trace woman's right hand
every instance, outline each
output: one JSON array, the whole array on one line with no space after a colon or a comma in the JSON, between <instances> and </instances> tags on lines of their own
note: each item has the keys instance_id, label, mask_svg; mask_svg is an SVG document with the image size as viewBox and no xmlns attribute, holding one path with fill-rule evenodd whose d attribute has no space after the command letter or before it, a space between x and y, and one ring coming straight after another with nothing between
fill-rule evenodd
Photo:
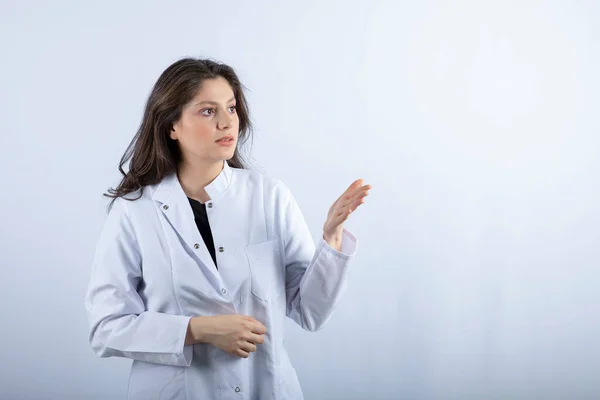
<instances>
[{"instance_id":1,"label":"woman's right hand","mask_svg":"<svg viewBox=\"0 0 600 400\"><path fill-rule=\"evenodd\" d=\"M257 348L256 345L264 343L264 336L266 329L264 325L252 317L243 315L219 315L221 316L203 317L197 317L191 318L188 329L188 336L186 339L186 344L199 343L209 343L229 353L240 357L247 358L251 352L255 352Z\"/></svg>"}]
</instances>

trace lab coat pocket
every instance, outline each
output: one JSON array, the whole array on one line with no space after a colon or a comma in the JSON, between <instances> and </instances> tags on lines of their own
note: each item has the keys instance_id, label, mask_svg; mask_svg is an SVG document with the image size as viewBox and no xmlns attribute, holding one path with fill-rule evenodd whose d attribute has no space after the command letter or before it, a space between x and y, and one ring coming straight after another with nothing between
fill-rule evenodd
<instances>
[{"instance_id":1,"label":"lab coat pocket","mask_svg":"<svg viewBox=\"0 0 600 400\"><path fill-rule=\"evenodd\" d=\"M251 288L253 295L263 301L267 302L278 297L285 292L285 277L281 254L278 239L272 240L251 245L246 247L246 254L250 268L251 274Z\"/></svg>"}]
</instances>

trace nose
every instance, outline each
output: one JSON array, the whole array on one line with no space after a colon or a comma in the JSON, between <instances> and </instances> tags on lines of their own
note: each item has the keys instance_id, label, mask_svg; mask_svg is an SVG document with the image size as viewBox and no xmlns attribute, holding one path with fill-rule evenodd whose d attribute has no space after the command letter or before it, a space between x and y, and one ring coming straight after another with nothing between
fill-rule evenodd
<instances>
[{"instance_id":1,"label":"nose","mask_svg":"<svg viewBox=\"0 0 600 400\"><path fill-rule=\"evenodd\" d=\"M225 115L222 114L217 124L218 129L223 130L228 129L231 127L233 118L227 113L223 114Z\"/></svg>"}]
</instances>

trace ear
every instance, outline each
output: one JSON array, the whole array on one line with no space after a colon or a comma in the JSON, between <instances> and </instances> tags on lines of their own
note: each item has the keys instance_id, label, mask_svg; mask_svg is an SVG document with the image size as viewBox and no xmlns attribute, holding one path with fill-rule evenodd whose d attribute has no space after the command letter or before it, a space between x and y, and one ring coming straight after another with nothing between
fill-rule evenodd
<instances>
[{"instance_id":1,"label":"ear","mask_svg":"<svg viewBox=\"0 0 600 400\"><path fill-rule=\"evenodd\" d=\"M175 125L173 125L170 131L169 135L172 140L177 140L178 138L178 133Z\"/></svg>"}]
</instances>

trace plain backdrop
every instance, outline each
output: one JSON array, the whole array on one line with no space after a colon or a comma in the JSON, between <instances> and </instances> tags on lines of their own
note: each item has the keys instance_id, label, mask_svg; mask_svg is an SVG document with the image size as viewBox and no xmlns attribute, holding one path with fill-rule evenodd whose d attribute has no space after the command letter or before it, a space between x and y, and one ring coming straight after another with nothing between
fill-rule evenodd
<instances>
[{"instance_id":1,"label":"plain backdrop","mask_svg":"<svg viewBox=\"0 0 600 400\"><path fill-rule=\"evenodd\" d=\"M255 129L252 166L281 180L291 188L316 239L320 234L329 206L355 178L374 185L370 197L346 225L360 240L347 291L325 330L307 333L289 321L286 342L307 399L503 399L599 399L600 391L600 4L596 1L249 1L9 1L0 2L0 168L2 175L0 249L0 399L119 399L125 396L130 359L97 359L87 342L88 328L83 301L95 246L105 218L104 191L118 181L117 163L138 127L146 98L159 75L167 66L182 56L207 57L232 64L246 85Z\"/></svg>"}]
</instances>

